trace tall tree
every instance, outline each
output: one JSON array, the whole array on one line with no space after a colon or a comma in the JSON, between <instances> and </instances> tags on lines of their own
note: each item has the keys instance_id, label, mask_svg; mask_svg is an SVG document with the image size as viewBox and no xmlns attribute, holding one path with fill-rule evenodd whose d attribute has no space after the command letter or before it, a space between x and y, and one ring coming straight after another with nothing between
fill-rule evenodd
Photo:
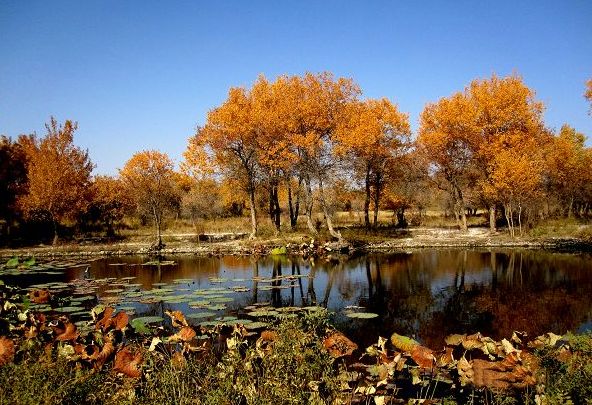
<instances>
[{"instance_id":1,"label":"tall tree","mask_svg":"<svg viewBox=\"0 0 592 405\"><path fill-rule=\"evenodd\" d=\"M475 120L475 111L467 96L462 93L456 93L449 97L441 99L435 103L426 105L420 117L420 127L417 142L418 151L433 165L435 178L444 180L437 183L439 187L447 191L452 201L457 222L461 230L466 231L467 227L465 194L475 181L474 153L475 131L472 124Z\"/></svg>"},{"instance_id":2,"label":"tall tree","mask_svg":"<svg viewBox=\"0 0 592 405\"><path fill-rule=\"evenodd\" d=\"M517 133L513 134L507 134L503 136L506 147L497 151L493 158L489 163L488 171L489 177L483 185L484 192L488 198L494 201L499 201L503 205L509 233L512 237L516 236L516 229L515 218L517 219L518 231L521 236L523 232L523 216L529 202L541 195L542 187L542 177L544 168L543 151L533 137L524 139L523 134Z\"/></svg>"},{"instance_id":3,"label":"tall tree","mask_svg":"<svg viewBox=\"0 0 592 405\"><path fill-rule=\"evenodd\" d=\"M466 96L471 104L474 112L471 117L475 122L467 123L467 127L472 127L476 134L472 135L475 161L485 181L493 181L489 169L495 166L490 164L496 159L496 155L512 145L508 145L508 140L520 138L519 142L528 142L533 141L543 147L548 141L548 132L545 130L542 117L544 106L542 102L536 101L534 91L527 87L519 76L515 75L501 78L494 75L490 78L472 81L465 91ZM495 231L496 217L495 209L497 201L484 201L490 212L490 229Z\"/></svg>"},{"instance_id":4,"label":"tall tree","mask_svg":"<svg viewBox=\"0 0 592 405\"><path fill-rule=\"evenodd\" d=\"M73 144L74 134L78 127L77 123L67 119L63 125L58 123L55 118L51 117L50 122L45 125L47 132L46 136L40 139L33 135L21 138L20 142L24 147L28 162L28 193L19 200L26 215L31 216L41 213L48 215L53 225L54 237L53 244L58 242L58 225L67 219L72 219L88 205L88 192L93 165L87 152Z\"/></svg>"},{"instance_id":5,"label":"tall tree","mask_svg":"<svg viewBox=\"0 0 592 405\"><path fill-rule=\"evenodd\" d=\"M226 99L222 105L212 110L208 113L206 125L198 129L195 135L189 139L189 144L184 154L185 160L185 167L216 169L230 178L234 178L248 196L251 213L251 231L250 238L256 238L258 225L256 209L255 196L259 175L257 136L252 110L252 98L250 92L242 88L231 88ZM196 169L203 172L205 169Z\"/></svg>"},{"instance_id":6,"label":"tall tree","mask_svg":"<svg viewBox=\"0 0 592 405\"><path fill-rule=\"evenodd\" d=\"M336 134L337 145L336 152L350 157L354 169L358 176L363 178L365 189L364 214L366 227L370 227L369 209L371 200L374 204L374 225L376 227L381 196L389 174L395 172L394 165L403 154L409 143L410 129L408 115L400 112L388 99L383 99L377 100L370 100L350 103L346 109L337 127Z\"/></svg>"},{"instance_id":7,"label":"tall tree","mask_svg":"<svg viewBox=\"0 0 592 405\"><path fill-rule=\"evenodd\" d=\"M592 179L592 175L590 169L591 162L589 150L585 146L586 137L565 123L561 128L559 133L549 145L546 162L549 179L552 190L557 196L561 204L563 211L568 217L572 216L574 209L574 204L582 203L585 198L584 193L586 186Z\"/></svg>"},{"instance_id":8,"label":"tall tree","mask_svg":"<svg viewBox=\"0 0 592 405\"><path fill-rule=\"evenodd\" d=\"M290 132L294 153L298 158L295 167L305 186L307 224L310 232L317 233L312 220L313 192L312 186L316 182L318 199L326 221L327 227L331 235L339 240L343 237L334 228L325 196L325 190L327 183L331 181L336 162L333 152L333 146L336 141L336 130L338 122L347 104L354 101L360 93L360 89L351 79L341 78L335 79L332 74L326 72L318 74L307 73L302 77L292 77L289 82L292 89L288 102L291 103L286 119L287 127Z\"/></svg>"},{"instance_id":9,"label":"tall tree","mask_svg":"<svg viewBox=\"0 0 592 405\"><path fill-rule=\"evenodd\" d=\"M178 206L180 197L178 192L173 163L167 154L154 150L147 150L134 154L120 171L120 175L125 184L128 192L133 198L139 212L150 215L153 219L156 237L155 248L160 249L164 246L162 242L162 223L165 213L173 207Z\"/></svg>"}]
</instances>

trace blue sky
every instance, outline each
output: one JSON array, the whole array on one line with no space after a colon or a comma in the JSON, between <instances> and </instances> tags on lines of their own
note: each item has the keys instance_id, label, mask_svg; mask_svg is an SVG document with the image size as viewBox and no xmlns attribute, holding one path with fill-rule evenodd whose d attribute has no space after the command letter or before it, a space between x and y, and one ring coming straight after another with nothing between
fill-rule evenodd
<instances>
[{"instance_id":1,"label":"blue sky","mask_svg":"<svg viewBox=\"0 0 592 405\"><path fill-rule=\"evenodd\" d=\"M207 111L223 101L230 86L250 85L261 72L271 79L280 74L329 71L338 76L352 77L362 88L366 97L388 97L409 113L414 130L424 104L462 89L473 79L518 72L546 105L547 126L558 129L565 121L592 138L592 120L583 94L585 81L592 76L592 1L405 1L301 1L287 2L269 1L34 1L0 0L0 133L11 136L36 131L41 136L51 114L61 121L70 118L80 122L74 143L88 149L99 173L114 174L135 151L154 148L169 153L178 163L195 126L204 123Z\"/></svg>"}]
</instances>

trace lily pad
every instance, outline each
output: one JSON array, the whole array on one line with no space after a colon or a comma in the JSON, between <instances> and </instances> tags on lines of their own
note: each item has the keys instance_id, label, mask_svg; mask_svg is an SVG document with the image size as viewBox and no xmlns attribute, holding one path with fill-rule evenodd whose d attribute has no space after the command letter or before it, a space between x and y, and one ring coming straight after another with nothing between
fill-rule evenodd
<instances>
[{"instance_id":1,"label":"lily pad","mask_svg":"<svg viewBox=\"0 0 592 405\"><path fill-rule=\"evenodd\" d=\"M143 317L138 317L133 320L133 321L140 322L147 324L158 323L163 322L164 319L162 317L156 316L145 316Z\"/></svg>"},{"instance_id":2,"label":"lily pad","mask_svg":"<svg viewBox=\"0 0 592 405\"><path fill-rule=\"evenodd\" d=\"M61 307L53 309L57 312L66 313L73 313L81 311L85 311L83 307L75 306L68 306L66 307Z\"/></svg>"},{"instance_id":3,"label":"lily pad","mask_svg":"<svg viewBox=\"0 0 592 405\"><path fill-rule=\"evenodd\" d=\"M379 315L375 313L365 312L349 312L344 314L349 318L364 319L370 319L378 317Z\"/></svg>"},{"instance_id":4,"label":"lily pad","mask_svg":"<svg viewBox=\"0 0 592 405\"><path fill-rule=\"evenodd\" d=\"M193 313L186 315L186 318L193 319L201 319L215 316L217 315L213 312L201 312L199 313Z\"/></svg>"}]
</instances>

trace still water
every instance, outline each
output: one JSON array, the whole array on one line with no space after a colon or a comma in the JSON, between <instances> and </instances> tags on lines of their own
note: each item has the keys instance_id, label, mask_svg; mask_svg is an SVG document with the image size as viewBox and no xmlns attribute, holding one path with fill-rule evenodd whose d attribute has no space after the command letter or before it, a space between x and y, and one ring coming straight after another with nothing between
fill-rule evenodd
<instances>
[{"instance_id":1,"label":"still water","mask_svg":"<svg viewBox=\"0 0 592 405\"><path fill-rule=\"evenodd\" d=\"M549 331L560 334L592 330L592 255L526 250L481 251L477 250L432 250L428 249L404 253L367 255L334 262L305 260L299 257L274 257L256 258L231 256L215 257L178 256L165 258L175 264L165 266L144 265L149 259L140 256L112 257L92 261L88 265L71 268L58 278L62 281L81 279L110 279L109 283L102 285L96 292L100 298L114 297L120 307L133 307L138 316L151 315L163 316L165 310L181 310L187 314L203 310L190 305L199 296L190 297L201 290L225 291L224 299L217 299L217 315L241 316L244 307L269 301L275 307L320 305L334 312L334 321L344 330L361 343L371 343L378 335L387 336L394 332L414 337L430 347L440 348L447 334L480 332L496 339L510 336L514 330L526 332L531 338ZM137 292L167 288L168 301L148 302L138 293L117 297L121 292L117 283L127 278ZM350 319L343 314L347 306L359 306L380 316L373 319Z\"/></svg>"}]
</instances>

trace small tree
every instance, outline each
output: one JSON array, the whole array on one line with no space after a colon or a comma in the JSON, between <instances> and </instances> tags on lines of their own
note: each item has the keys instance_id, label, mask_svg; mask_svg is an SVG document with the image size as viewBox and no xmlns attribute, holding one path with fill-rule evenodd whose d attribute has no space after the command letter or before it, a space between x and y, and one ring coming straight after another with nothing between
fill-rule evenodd
<instances>
[{"instance_id":1,"label":"small tree","mask_svg":"<svg viewBox=\"0 0 592 405\"><path fill-rule=\"evenodd\" d=\"M155 248L160 250L163 246L161 233L163 216L171 208L179 205L179 198L173 168L173 163L167 154L154 150L149 150L136 153L126 163L120 174L129 194L133 199L138 211L151 216L153 220L156 234Z\"/></svg>"},{"instance_id":2,"label":"small tree","mask_svg":"<svg viewBox=\"0 0 592 405\"><path fill-rule=\"evenodd\" d=\"M115 236L115 223L122 220L126 212L130 211L133 207L133 203L129 195L126 191L123 183L121 179L116 178L109 176L96 176L93 181L91 189L92 191L92 200L91 205L97 215L99 220L103 223L106 229L107 236Z\"/></svg>"},{"instance_id":3,"label":"small tree","mask_svg":"<svg viewBox=\"0 0 592 405\"><path fill-rule=\"evenodd\" d=\"M39 213L47 214L52 222L54 234L53 245L58 242L58 225L67 219L72 219L88 206L88 192L93 165L87 152L73 144L73 136L78 127L76 122L68 120L62 125L57 122L55 118L51 117L50 122L46 124L47 134L44 138L39 139L34 135L19 138L19 142L23 145L28 161L28 193L20 199L21 206L26 215L30 217Z\"/></svg>"}]
</instances>

